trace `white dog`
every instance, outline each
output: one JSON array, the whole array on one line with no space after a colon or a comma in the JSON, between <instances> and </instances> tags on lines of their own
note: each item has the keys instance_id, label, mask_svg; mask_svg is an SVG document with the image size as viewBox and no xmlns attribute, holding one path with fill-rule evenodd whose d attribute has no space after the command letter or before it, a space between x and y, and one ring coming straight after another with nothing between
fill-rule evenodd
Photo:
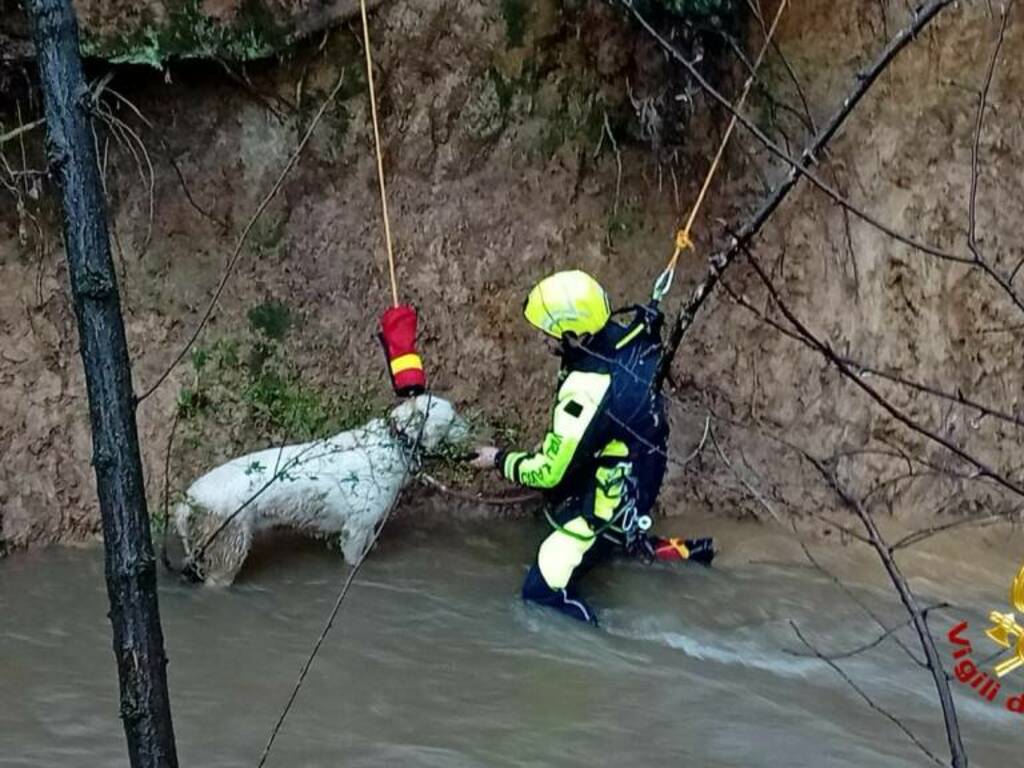
<instances>
[{"instance_id":1,"label":"white dog","mask_svg":"<svg viewBox=\"0 0 1024 768\"><path fill-rule=\"evenodd\" d=\"M284 526L322 536L339 536L345 561L353 564L364 554L374 531L395 502L404 484L414 473L419 451L432 451L444 443L456 444L466 439L469 430L449 402L431 395L422 395L395 408L387 419L375 419L366 426L313 442L263 450L230 461L205 474L190 486L183 500L173 509L173 523L185 549L186 563L209 585L228 585L233 581L249 552L255 531Z\"/></svg>"}]
</instances>

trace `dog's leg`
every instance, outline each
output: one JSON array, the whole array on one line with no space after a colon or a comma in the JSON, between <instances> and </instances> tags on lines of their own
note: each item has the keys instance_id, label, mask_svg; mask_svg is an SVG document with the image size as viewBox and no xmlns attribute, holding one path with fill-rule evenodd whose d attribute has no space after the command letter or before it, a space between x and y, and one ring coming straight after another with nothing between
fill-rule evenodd
<instances>
[{"instance_id":1,"label":"dog's leg","mask_svg":"<svg viewBox=\"0 0 1024 768\"><path fill-rule=\"evenodd\" d=\"M223 520L217 517L207 517L202 526L203 530L199 540L207 542L200 561L196 565L207 586L230 586L249 553L252 539L251 529L246 520L233 520L222 528Z\"/></svg>"}]
</instances>

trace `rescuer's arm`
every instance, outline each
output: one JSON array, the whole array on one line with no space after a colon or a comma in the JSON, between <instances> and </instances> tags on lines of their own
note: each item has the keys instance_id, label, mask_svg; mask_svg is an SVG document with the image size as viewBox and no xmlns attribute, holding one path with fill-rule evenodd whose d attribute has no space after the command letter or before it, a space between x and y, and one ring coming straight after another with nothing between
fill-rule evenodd
<instances>
[{"instance_id":1,"label":"rescuer's arm","mask_svg":"<svg viewBox=\"0 0 1024 768\"><path fill-rule=\"evenodd\" d=\"M555 488L567 474L575 459L593 452L598 446L594 445L596 421L609 390L611 379L607 374L578 372L572 372L567 376L559 390L552 418L552 424L544 439L540 450L536 452L513 451L509 452L499 451L494 457L494 464L508 480L527 487L545 490Z\"/></svg>"}]
</instances>

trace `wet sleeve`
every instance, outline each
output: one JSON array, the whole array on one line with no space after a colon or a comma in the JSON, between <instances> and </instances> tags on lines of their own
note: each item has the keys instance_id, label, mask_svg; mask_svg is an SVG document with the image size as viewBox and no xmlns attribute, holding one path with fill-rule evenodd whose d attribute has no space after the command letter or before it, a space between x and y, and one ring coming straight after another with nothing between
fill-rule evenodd
<instances>
[{"instance_id":1,"label":"wet sleeve","mask_svg":"<svg viewBox=\"0 0 1024 768\"><path fill-rule=\"evenodd\" d=\"M502 455L501 469L505 477L513 482L527 487L545 490L555 488L567 474L582 445L592 442L596 420L609 390L611 379L607 374L574 372L568 375L559 390L550 428L545 437L540 450L534 453L515 451Z\"/></svg>"}]
</instances>

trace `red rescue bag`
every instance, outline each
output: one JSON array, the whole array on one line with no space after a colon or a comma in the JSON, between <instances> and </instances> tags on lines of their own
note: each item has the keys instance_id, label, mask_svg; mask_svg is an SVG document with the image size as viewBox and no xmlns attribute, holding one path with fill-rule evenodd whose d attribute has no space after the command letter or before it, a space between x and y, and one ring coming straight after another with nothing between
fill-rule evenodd
<instances>
[{"instance_id":1,"label":"red rescue bag","mask_svg":"<svg viewBox=\"0 0 1024 768\"><path fill-rule=\"evenodd\" d=\"M421 358L416 352L417 316L416 310L411 305L400 305L388 309L380 318L380 337L384 347L394 390L401 398L421 394L426 389L426 377Z\"/></svg>"}]
</instances>

